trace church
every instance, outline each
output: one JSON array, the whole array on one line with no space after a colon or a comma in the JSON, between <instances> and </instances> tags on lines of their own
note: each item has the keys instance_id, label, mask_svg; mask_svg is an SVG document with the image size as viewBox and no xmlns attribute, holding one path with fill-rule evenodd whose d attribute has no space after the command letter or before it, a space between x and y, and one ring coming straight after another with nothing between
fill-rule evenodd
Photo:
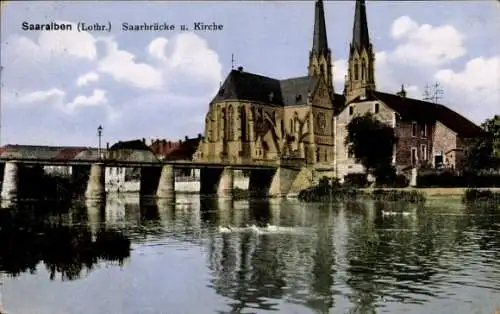
<instances>
[{"instance_id":1,"label":"church","mask_svg":"<svg viewBox=\"0 0 500 314\"><path fill-rule=\"evenodd\" d=\"M404 89L395 94L376 90L374 48L370 41L365 0L356 0L352 38L349 48L349 57L344 90L341 94L334 91L333 78L332 55L328 44L323 0L316 0L312 48L309 55L307 75L284 79L277 79L248 72L241 67L231 71L212 100L205 118L204 138L193 158L210 162L251 163L262 161L276 161L287 158L303 160L316 177L336 177L341 179L348 173L363 172L363 167L355 161L344 144L346 126L353 117L370 111L380 120L394 127L398 141L393 150L393 164L399 170L422 166L461 168L469 142L483 132L477 125L445 106L439 104L408 98Z\"/></svg>"}]
</instances>

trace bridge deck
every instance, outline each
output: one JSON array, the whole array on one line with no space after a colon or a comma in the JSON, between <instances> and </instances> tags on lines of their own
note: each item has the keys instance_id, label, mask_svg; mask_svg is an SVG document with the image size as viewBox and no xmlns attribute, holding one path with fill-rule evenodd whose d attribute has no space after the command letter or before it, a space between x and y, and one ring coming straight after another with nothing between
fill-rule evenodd
<instances>
[{"instance_id":1,"label":"bridge deck","mask_svg":"<svg viewBox=\"0 0 500 314\"><path fill-rule=\"evenodd\" d=\"M113 160L108 159L98 160L99 159L91 160L87 159L83 160L70 159L72 160L58 159L22 158L4 158L0 158L0 163L4 163L10 161L15 161L23 164L36 165L59 166L88 166L97 163L102 163L108 167L160 167L164 165L172 165L178 168L215 168L232 167L243 170L246 169L274 169L280 167L296 167L298 166L295 160L295 164L289 161L273 161L269 162L263 161L254 162L254 163L243 164L212 162L178 161L135 161Z\"/></svg>"}]
</instances>

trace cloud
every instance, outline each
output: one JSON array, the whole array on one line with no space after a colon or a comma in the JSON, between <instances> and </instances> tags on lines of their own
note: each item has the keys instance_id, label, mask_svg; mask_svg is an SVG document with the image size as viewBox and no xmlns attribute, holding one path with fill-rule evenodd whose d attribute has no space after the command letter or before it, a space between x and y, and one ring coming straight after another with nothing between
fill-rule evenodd
<instances>
[{"instance_id":1,"label":"cloud","mask_svg":"<svg viewBox=\"0 0 500 314\"><path fill-rule=\"evenodd\" d=\"M44 62L51 59L56 59L65 56L73 57L90 60L95 60L97 56L96 44L96 40L89 32L77 32L77 24L65 21L55 21L59 23L71 24L73 26L72 31L47 32L41 32L36 42L26 37L18 36L14 36L10 41L10 46L17 54L16 58L21 59L26 58L30 58L37 62Z\"/></svg>"},{"instance_id":2,"label":"cloud","mask_svg":"<svg viewBox=\"0 0 500 314\"><path fill-rule=\"evenodd\" d=\"M480 57L469 60L461 71L455 71L451 69L443 69L436 72L434 76L445 88L446 98L458 108L460 112L465 113L471 116L475 122L480 123L486 119L500 112L500 55L489 58Z\"/></svg>"},{"instance_id":3,"label":"cloud","mask_svg":"<svg viewBox=\"0 0 500 314\"><path fill-rule=\"evenodd\" d=\"M404 41L393 51L393 56L403 62L411 63L412 62L429 65L440 65L464 56L466 53L466 49L464 45L464 37L453 25L433 26L426 24L420 25L407 16L402 16L393 22L391 30L391 37L398 41Z\"/></svg>"},{"instance_id":4,"label":"cloud","mask_svg":"<svg viewBox=\"0 0 500 314\"><path fill-rule=\"evenodd\" d=\"M117 42L110 38L110 39L105 40L107 51L106 57L99 61L98 67L98 71L112 76L116 81L121 82L140 89L159 89L162 85L162 76L160 71L149 65L144 63L138 63L135 61L136 57L135 55L127 51L119 49Z\"/></svg>"},{"instance_id":5,"label":"cloud","mask_svg":"<svg viewBox=\"0 0 500 314\"><path fill-rule=\"evenodd\" d=\"M97 73L93 72L89 72L85 74L78 77L77 82L76 81L77 86L84 86L90 83L91 82L96 81L99 79L99 75Z\"/></svg>"},{"instance_id":6,"label":"cloud","mask_svg":"<svg viewBox=\"0 0 500 314\"><path fill-rule=\"evenodd\" d=\"M19 98L19 102L23 103L27 103L46 102L52 100L60 101L64 98L65 94L65 92L59 89L55 88L53 88L53 89L41 91L37 91L29 93L24 95Z\"/></svg>"},{"instance_id":7,"label":"cloud","mask_svg":"<svg viewBox=\"0 0 500 314\"><path fill-rule=\"evenodd\" d=\"M67 104L68 109L72 111L73 110L78 107L95 106L106 104L107 104L108 100L106 96L106 91L104 90L99 89L95 89L92 95L91 96L87 96L79 95L75 97L73 101Z\"/></svg>"}]
</instances>

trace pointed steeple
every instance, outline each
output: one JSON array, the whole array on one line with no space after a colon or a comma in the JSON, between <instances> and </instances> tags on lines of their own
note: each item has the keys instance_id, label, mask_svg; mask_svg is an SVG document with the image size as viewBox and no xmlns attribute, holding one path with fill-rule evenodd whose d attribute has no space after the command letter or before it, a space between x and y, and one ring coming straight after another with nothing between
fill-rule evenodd
<instances>
[{"instance_id":1,"label":"pointed steeple","mask_svg":"<svg viewBox=\"0 0 500 314\"><path fill-rule=\"evenodd\" d=\"M369 37L368 26L366 14L366 9L365 0L356 0L355 12L352 43L351 41L352 47L358 49L360 52L363 48L368 49L370 46L370 42Z\"/></svg>"},{"instance_id":2,"label":"pointed steeple","mask_svg":"<svg viewBox=\"0 0 500 314\"><path fill-rule=\"evenodd\" d=\"M326 28L324 9L323 2L322 0L317 0L315 4L315 19L314 24L313 43L312 52L313 52L319 55L326 55L329 49L328 46Z\"/></svg>"},{"instance_id":3,"label":"pointed steeple","mask_svg":"<svg viewBox=\"0 0 500 314\"><path fill-rule=\"evenodd\" d=\"M314 27L313 34L313 42L312 49L310 52L308 70L308 75L312 77L318 77L322 76L328 86L329 93L333 96L333 71L332 67L331 52L328 46L326 27L326 22L324 8L322 0L316 0L315 5Z\"/></svg>"},{"instance_id":4,"label":"pointed steeple","mask_svg":"<svg viewBox=\"0 0 500 314\"><path fill-rule=\"evenodd\" d=\"M356 98L365 99L370 96L370 92L375 90L376 86L375 81L375 56L372 45L370 42L367 19L365 0L356 0L353 30L353 37L350 46L348 73L348 78L346 86L345 94L348 102Z\"/></svg>"}]
</instances>

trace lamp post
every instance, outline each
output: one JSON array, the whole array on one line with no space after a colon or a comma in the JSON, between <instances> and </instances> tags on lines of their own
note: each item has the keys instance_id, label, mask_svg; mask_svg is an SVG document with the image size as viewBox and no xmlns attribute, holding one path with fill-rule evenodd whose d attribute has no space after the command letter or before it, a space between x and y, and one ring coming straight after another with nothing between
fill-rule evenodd
<instances>
[{"instance_id":1,"label":"lamp post","mask_svg":"<svg viewBox=\"0 0 500 314\"><path fill-rule=\"evenodd\" d=\"M99 161L102 157L101 150L101 140L103 128L100 124L99 127L97 129L99 141L98 150L98 155Z\"/></svg>"}]
</instances>

